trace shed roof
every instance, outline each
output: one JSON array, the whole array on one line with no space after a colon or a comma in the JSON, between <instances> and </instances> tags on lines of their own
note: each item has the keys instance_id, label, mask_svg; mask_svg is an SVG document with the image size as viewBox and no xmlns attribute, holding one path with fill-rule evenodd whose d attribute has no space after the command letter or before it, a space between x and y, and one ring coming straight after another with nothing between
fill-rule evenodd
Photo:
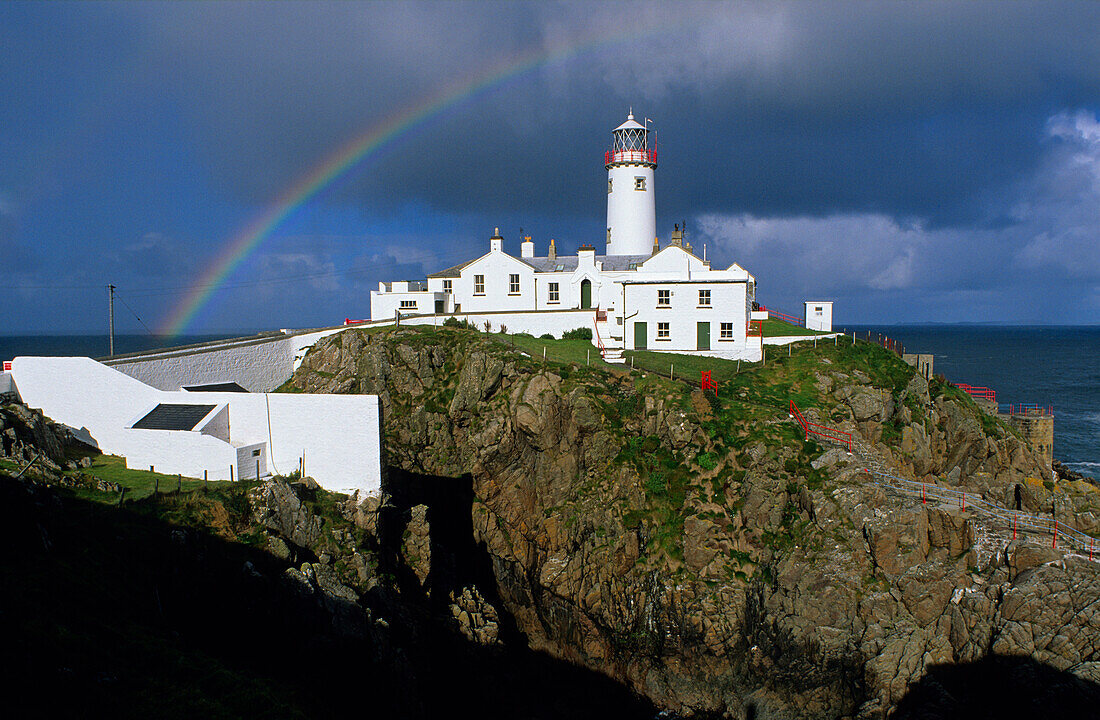
<instances>
[{"instance_id":1,"label":"shed roof","mask_svg":"<svg viewBox=\"0 0 1100 720\"><path fill-rule=\"evenodd\" d=\"M136 429L181 430L193 430L198 423L214 409L217 405L191 404L177 404L161 403L131 426Z\"/></svg>"}]
</instances>

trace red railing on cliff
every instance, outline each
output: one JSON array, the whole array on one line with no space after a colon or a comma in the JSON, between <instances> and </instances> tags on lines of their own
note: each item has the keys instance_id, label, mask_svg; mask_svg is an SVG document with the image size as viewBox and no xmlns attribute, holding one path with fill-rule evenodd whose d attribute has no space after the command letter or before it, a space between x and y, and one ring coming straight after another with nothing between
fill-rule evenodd
<instances>
[{"instance_id":1,"label":"red railing on cliff","mask_svg":"<svg viewBox=\"0 0 1100 720\"><path fill-rule=\"evenodd\" d=\"M851 433L815 423L808 422L804 417L793 400L789 400L789 415L797 421L804 431L807 440L812 434L823 439L846 446L850 453L852 449L852 437Z\"/></svg>"}]
</instances>

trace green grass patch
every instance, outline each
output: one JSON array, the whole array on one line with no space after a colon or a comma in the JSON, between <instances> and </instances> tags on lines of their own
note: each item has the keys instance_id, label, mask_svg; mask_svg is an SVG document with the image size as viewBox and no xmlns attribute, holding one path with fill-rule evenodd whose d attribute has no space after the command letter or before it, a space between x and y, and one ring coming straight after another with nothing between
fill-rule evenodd
<instances>
[{"instance_id":1,"label":"green grass patch","mask_svg":"<svg viewBox=\"0 0 1100 720\"><path fill-rule=\"evenodd\" d=\"M762 322L763 337L815 336L829 334L823 331L815 331L775 318L768 318Z\"/></svg>"}]
</instances>

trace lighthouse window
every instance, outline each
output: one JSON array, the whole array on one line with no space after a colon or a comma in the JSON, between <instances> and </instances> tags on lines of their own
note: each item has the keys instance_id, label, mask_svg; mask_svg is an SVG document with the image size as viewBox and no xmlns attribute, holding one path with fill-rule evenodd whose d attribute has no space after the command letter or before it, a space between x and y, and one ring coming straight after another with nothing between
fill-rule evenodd
<instances>
[{"instance_id":1,"label":"lighthouse window","mask_svg":"<svg viewBox=\"0 0 1100 720\"><path fill-rule=\"evenodd\" d=\"M448 293L452 293L452 280L443 280L443 292Z\"/></svg>"},{"instance_id":2,"label":"lighthouse window","mask_svg":"<svg viewBox=\"0 0 1100 720\"><path fill-rule=\"evenodd\" d=\"M612 179L613 178L609 178L608 181L607 186L607 190L608 194L612 193L613 184Z\"/></svg>"},{"instance_id":3,"label":"lighthouse window","mask_svg":"<svg viewBox=\"0 0 1100 720\"><path fill-rule=\"evenodd\" d=\"M636 176L635 179L634 189L637 191L646 191L646 178L643 176Z\"/></svg>"},{"instance_id":4,"label":"lighthouse window","mask_svg":"<svg viewBox=\"0 0 1100 720\"><path fill-rule=\"evenodd\" d=\"M707 289L701 289L699 292L698 306L703 307L707 307L711 306L711 290Z\"/></svg>"},{"instance_id":5,"label":"lighthouse window","mask_svg":"<svg viewBox=\"0 0 1100 720\"><path fill-rule=\"evenodd\" d=\"M520 276L517 274L510 274L509 279L509 294L520 294Z\"/></svg>"},{"instance_id":6,"label":"lighthouse window","mask_svg":"<svg viewBox=\"0 0 1100 720\"><path fill-rule=\"evenodd\" d=\"M663 339L667 340L670 339L670 323L657 323L657 339Z\"/></svg>"},{"instance_id":7,"label":"lighthouse window","mask_svg":"<svg viewBox=\"0 0 1100 720\"><path fill-rule=\"evenodd\" d=\"M671 291L667 289L657 291L657 307L670 307L671 303Z\"/></svg>"},{"instance_id":8,"label":"lighthouse window","mask_svg":"<svg viewBox=\"0 0 1100 720\"><path fill-rule=\"evenodd\" d=\"M400 309L416 309L418 303L414 300L400 300Z\"/></svg>"},{"instance_id":9,"label":"lighthouse window","mask_svg":"<svg viewBox=\"0 0 1100 720\"><path fill-rule=\"evenodd\" d=\"M548 302L552 303L556 303L560 301L559 284L560 283L552 282L549 285L548 298Z\"/></svg>"},{"instance_id":10,"label":"lighthouse window","mask_svg":"<svg viewBox=\"0 0 1100 720\"><path fill-rule=\"evenodd\" d=\"M474 295L481 295L485 294L485 288L484 275L474 275Z\"/></svg>"},{"instance_id":11,"label":"lighthouse window","mask_svg":"<svg viewBox=\"0 0 1100 720\"><path fill-rule=\"evenodd\" d=\"M720 324L720 339L724 339L733 340L733 322L724 322Z\"/></svg>"}]
</instances>

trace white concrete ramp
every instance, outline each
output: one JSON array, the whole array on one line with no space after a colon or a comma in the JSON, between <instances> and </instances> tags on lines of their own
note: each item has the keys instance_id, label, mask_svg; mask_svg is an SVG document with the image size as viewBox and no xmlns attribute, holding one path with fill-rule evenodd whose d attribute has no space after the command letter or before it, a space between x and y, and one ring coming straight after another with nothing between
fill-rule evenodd
<instances>
[{"instance_id":1,"label":"white concrete ramp","mask_svg":"<svg viewBox=\"0 0 1100 720\"><path fill-rule=\"evenodd\" d=\"M261 473L290 474L304 457L306 472L328 490L372 495L380 490L381 473L379 404L377 396L166 391L158 390L89 358L56 357L20 357L13 360L12 375L17 391L27 405L40 409L50 418L76 428L86 428L104 452L126 457L128 466L140 469L154 468L159 472L214 479L255 477L257 462ZM134 428L136 424L161 404L210 407L190 428L162 429Z\"/></svg>"}]
</instances>

